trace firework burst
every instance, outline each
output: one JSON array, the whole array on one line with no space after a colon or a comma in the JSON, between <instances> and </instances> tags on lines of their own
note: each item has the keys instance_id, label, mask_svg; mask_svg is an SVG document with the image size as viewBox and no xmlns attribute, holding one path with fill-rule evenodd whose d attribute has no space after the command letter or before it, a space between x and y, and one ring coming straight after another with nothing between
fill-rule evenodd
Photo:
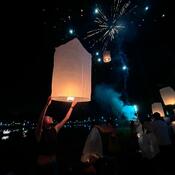
<instances>
[{"instance_id":1,"label":"firework burst","mask_svg":"<svg viewBox=\"0 0 175 175\"><path fill-rule=\"evenodd\" d=\"M83 39L93 38L91 37L96 38L91 46L92 47L94 47L96 44L101 42L103 46L102 50L106 50L105 49L110 41L112 41L120 31L121 30L125 28L125 26L120 24L119 20L133 9L133 6L131 9L131 1L121 0L114 0L113 3L112 7L111 5L110 15L108 16L99 8L97 8L95 12L96 16L94 22L96 26L95 29L88 31L86 37Z\"/></svg>"}]
</instances>

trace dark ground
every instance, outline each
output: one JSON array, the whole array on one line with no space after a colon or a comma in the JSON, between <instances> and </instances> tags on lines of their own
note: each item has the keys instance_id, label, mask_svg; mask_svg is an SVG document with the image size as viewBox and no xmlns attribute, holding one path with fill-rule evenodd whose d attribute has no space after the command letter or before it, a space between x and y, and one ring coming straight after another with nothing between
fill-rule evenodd
<instances>
[{"instance_id":1,"label":"dark ground","mask_svg":"<svg viewBox=\"0 0 175 175\"><path fill-rule=\"evenodd\" d=\"M16 135L12 136L11 135L11 139L4 141L0 141L0 175L5 175L12 171L17 175L35 175L36 146L36 143L32 131L26 138L22 138ZM120 174L120 175L129 174L136 174L134 175L141 174L152 174L156 175L161 173L164 175L168 175L168 173L161 172L159 164L156 168L156 161L150 161L143 159L139 153L133 153L130 149L131 144L131 140L126 136L122 135L120 140L120 144L123 144L118 148L118 152L116 155L117 158L113 166L109 166L108 162L103 162L100 166L103 170L103 174L110 174L111 167L115 170L115 175ZM78 171L80 170L80 159L84 144L89 131L84 129L62 129L59 134L58 138L59 142L58 151L58 162L60 174L68 175L69 174L74 174L78 175ZM169 158L170 162L172 161L170 156ZM171 174L175 173L173 170ZM163 160L166 162L169 160ZM171 166L169 163L169 169ZM172 151L172 155L174 154Z\"/></svg>"}]
</instances>

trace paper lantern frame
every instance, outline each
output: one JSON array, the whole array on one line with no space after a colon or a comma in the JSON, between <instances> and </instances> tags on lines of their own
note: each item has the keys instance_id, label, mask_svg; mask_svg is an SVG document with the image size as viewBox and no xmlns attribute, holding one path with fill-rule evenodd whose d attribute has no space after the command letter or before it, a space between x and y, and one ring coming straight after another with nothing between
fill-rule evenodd
<instances>
[{"instance_id":1,"label":"paper lantern frame","mask_svg":"<svg viewBox=\"0 0 175 175\"><path fill-rule=\"evenodd\" d=\"M77 38L76 38L58 47L57 46L54 56L54 65L52 79L52 92L51 96L53 100L67 102L67 101L71 101L74 99L78 102L87 102L91 100L91 54L86 51L88 50L85 49Z\"/></svg>"},{"instance_id":2,"label":"paper lantern frame","mask_svg":"<svg viewBox=\"0 0 175 175\"><path fill-rule=\"evenodd\" d=\"M152 113L158 112L159 114L160 112L161 117L165 117L165 115L163 107L161 103L160 102L156 102L152 104Z\"/></svg>"},{"instance_id":3,"label":"paper lantern frame","mask_svg":"<svg viewBox=\"0 0 175 175\"><path fill-rule=\"evenodd\" d=\"M160 90L160 94L165 105L175 105L175 91L170 87L166 87L161 89Z\"/></svg>"}]
</instances>

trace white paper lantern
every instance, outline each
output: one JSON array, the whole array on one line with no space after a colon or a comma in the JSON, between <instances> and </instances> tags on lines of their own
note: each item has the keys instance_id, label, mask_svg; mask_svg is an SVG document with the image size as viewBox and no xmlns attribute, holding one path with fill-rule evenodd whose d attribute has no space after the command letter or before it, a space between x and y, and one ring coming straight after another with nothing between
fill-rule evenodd
<instances>
[{"instance_id":1,"label":"white paper lantern","mask_svg":"<svg viewBox=\"0 0 175 175\"><path fill-rule=\"evenodd\" d=\"M153 103L152 106L152 113L158 112L159 114L160 112L161 117L164 117L165 115L163 108L161 103L157 102L155 103Z\"/></svg>"},{"instance_id":2,"label":"white paper lantern","mask_svg":"<svg viewBox=\"0 0 175 175\"><path fill-rule=\"evenodd\" d=\"M54 56L54 65L52 79L52 92L51 96L53 100L66 102L67 101L71 101L75 99L79 102L86 102L91 100L91 54L86 51L88 50L85 49L77 38L74 39L61 46L57 47Z\"/></svg>"},{"instance_id":3,"label":"white paper lantern","mask_svg":"<svg viewBox=\"0 0 175 175\"><path fill-rule=\"evenodd\" d=\"M175 105L175 91L170 87L167 87L160 89L160 93L162 98L165 105Z\"/></svg>"},{"instance_id":4,"label":"white paper lantern","mask_svg":"<svg viewBox=\"0 0 175 175\"><path fill-rule=\"evenodd\" d=\"M103 54L103 62L106 63L110 62L111 60L111 56L110 51L105 51Z\"/></svg>"}]
</instances>

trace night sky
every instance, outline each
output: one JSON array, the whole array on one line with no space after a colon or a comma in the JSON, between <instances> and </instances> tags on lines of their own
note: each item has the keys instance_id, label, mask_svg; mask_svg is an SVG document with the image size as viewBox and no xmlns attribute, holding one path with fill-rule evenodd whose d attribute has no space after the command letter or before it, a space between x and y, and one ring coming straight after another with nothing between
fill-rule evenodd
<instances>
[{"instance_id":1,"label":"night sky","mask_svg":"<svg viewBox=\"0 0 175 175\"><path fill-rule=\"evenodd\" d=\"M70 40L75 37L78 37L86 49L93 55L92 60L93 65L92 68L92 94L96 84L105 83L110 85L120 92L125 93L129 102L137 104L142 112L150 110L150 105L155 101L160 101L159 89L166 86L172 86L175 90L175 54L174 35L173 2L163 0L145 1L131 1L139 6L126 18L126 28L125 32L111 42L110 46L112 57L112 61L108 64L97 62L96 51L100 51L101 43L90 49L92 39L84 40L84 36L93 26L94 16L93 11L97 4L102 4L104 9L108 9L112 1L104 2L106 1L85 0L81 1L76 0L72 1L68 0L60 1L51 0L47 2L24 2L16 5L16 2L4 4L1 8L3 9L1 17L1 50L1 100L2 104L1 108L2 118L7 117L11 114L17 115L25 113L29 118L34 116L39 113L47 98L51 90L50 89L52 73L54 48L65 42ZM119 51L123 53L128 67L127 86L124 90L124 77L127 75L121 69L121 61L119 58ZM79 104L78 107L80 115L85 115L86 107L95 109L95 103L93 97L92 103L83 105ZM69 105L59 104L58 110L62 105L63 111ZM76 32L73 35L69 34L70 27ZM145 11L146 5L150 8Z\"/></svg>"}]
</instances>

